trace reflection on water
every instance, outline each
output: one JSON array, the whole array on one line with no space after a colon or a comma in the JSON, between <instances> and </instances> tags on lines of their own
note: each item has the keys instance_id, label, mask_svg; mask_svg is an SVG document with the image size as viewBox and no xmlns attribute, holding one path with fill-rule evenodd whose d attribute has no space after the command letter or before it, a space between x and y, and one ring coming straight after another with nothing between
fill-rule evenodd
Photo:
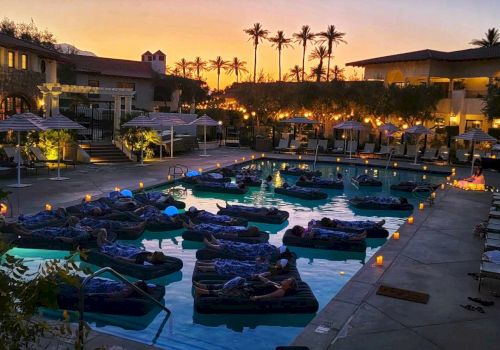
<instances>
[{"instance_id":1,"label":"reflection on water","mask_svg":"<svg viewBox=\"0 0 500 350\"><path fill-rule=\"evenodd\" d=\"M165 314L158 309L143 317L119 317L106 315L86 314L87 322L102 331L170 349L271 349L278 345L289 344L315 315L202 315L194 312L192 293L192 272L196 260L195 251L204 245L198 242L191 242L182 240L182 230L168 232L147 232L137 241L123 241L150 250L160 250L169 255L183 259L184 266L181 272L154 280L158 283L166 286L165 304L172 312L172 317L165 326ZM408 193L390 191L390 185L404 181L423 181L421 173L348 166L318 164L317 168L322 171L324 178L334 178L338 171L344 175L345 190L325 190L330 195L327 201L308 201L277 195L265 186L250 188L247 194L241 196L212 193L192 193L192 186L182 184L163 188L166 192L174 186L176 198L185 201L188 209L191 206L217 213L216 203L225 206L225 202L259 206L276 206L291 213L289 220L281 225L249 223L271 233L270 244L281 245L285 230L294 225L306 225L312 219L318 220L325 216L348 220L386 220L386 227L391 234L403 223L409 212L399 212L364 210L355 209L349 206L348 198L358 195L381 195L406 196L414 206L421 200ZM310 285L322 308L379 248L386 239L368 239L366 253L356 253L289 247L297 256L297 266L302 279ZM42 259L64 257L69 253L25 249L13 249L9 253L24 257L35 267ZM277 170L288 162L259 161L255 164L263 170L263 177L272 174L275 186L283 182L294 183L297 177L281 175ZM351 184L350 177L366 172L384 182L381 188L357 188ZM426 181L440 183L441 177L428 174Z\"/></svg>"}]
</instances>

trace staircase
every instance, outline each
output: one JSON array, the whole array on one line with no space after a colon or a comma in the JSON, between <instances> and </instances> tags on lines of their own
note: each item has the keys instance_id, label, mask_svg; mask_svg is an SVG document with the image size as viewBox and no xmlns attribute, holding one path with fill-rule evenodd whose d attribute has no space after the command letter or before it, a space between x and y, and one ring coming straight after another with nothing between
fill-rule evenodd
<instances>
[{"instance_id":1,"label":"staircase","mask_svg":"<svg viewBox=\"0 0 500 350\"><path fill-rule=\"evenodd\" d=\"M82 144L81 147L83 149L89 154L91 163L97 164L100 163L126 163L131 161L121 150L111 143L94 143L90 144Z\"/></svg>"}]
</instances>

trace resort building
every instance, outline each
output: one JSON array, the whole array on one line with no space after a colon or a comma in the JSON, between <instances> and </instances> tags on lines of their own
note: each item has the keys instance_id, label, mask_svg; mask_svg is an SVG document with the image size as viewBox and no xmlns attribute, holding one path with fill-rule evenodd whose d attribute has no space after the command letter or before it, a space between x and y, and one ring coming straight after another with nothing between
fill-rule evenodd
<instances>
[{"instance_id":1,"label":"resort building","mask_svg":"<svg viewBox=\"0 0 500 350\"><path fill-rule=\"evenodd\" d=\"M348 66L363 67L365 80L376 80L383 81L387 85L423 84L434 85L441 87L446 97L439 102L436 113L442 123L446 125L459 126L460 133L473 126L486 130L490 127L500 127L500 120L495 120L491 124L482 112L483 104L482 97L487 93L487 85L500 77L500 47L470 49L448 52L438 51L429 49L368 59L347 63Z\"/></svg>"}]
</instances>

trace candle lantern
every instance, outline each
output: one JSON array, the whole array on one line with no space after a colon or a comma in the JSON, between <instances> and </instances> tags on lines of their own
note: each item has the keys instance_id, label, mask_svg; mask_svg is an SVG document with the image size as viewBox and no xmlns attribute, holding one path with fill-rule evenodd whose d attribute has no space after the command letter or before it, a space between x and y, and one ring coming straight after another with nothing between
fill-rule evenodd
<instances>
[{"instance_id":1,"label":"candle lantern","mask_svg":"<svg viewBox=\"0 0 500 350\"><path fill-rule=\"evenodd\" d=\"M408 217L408 221L407 219L408 224L413 224L414 222L414 218L415 217L412 216Z\"/></svg>"},{"instance_id":2,"label":"candle lantern","mask_svg":"<svg viewBox=\"0 0 500 350\"><path fill-rule=\"evenodd\" d=\"M45 205L45 210L47 211L51 211L52 209L52 208L51 204L47 203Z\"/></svg>"},{"instance_id":3,"label":"candle lantern","mask_svg":"<svg viewBox=\"0 0 500 350\"><path fill-rule=\"evenodd\" d=\"M261 156L262 157L264 158L265 157L265 153L262 153Z\"/></svg>"},{"instance_id":4,"label":"candle lantern","mask_svg":"<svg viewBox=\"0 0 500 350\"><path fill-rule=\"evenodd\" d=\"M144 188L144 184L141 180L141 182L139 182L139 188L142 189Z\"/></svg>"},{"instance_id":5,"label":"candle lantern","mask_svg":"<svg viewBox=\"0 0 500 350\"><path fill-rule=\"evenodd\" d=\"M8 210L8 206L4 203L0 203L0 214L2 215L6 215Z\"/></svg>"},{"instance_id":6,"label":"candle lantern","mask_svg":"<svg viewBox=\"0 0 500 350\"><path fill-rule=\"evenodd\" d=\"M395 161L393 164L394 167L397 167L398 165L397 161L396 163Z\"/></svg>"},{"instance_id":7,"label":"candle lantern","mask_svg":"<svg viewBox=\"0 0 500 350\"><path fill-rule=\"evenodd\" d=\"M425 208L425 204L422 202L420 202L419 205L419 210L423 210Z\"/></svg>"},{"instance_id":8,"label":"candle lantern","mask_svg":"<svg viewBox=\"0 0 500 350\"><path fill-rule=\"evenodd\" d=\"M441 189L444 190L445 189L445 185L443 182L441 185Z\"/></svg>"},{"instance_id":9,"label":"candle lantern","mask_svg":"<svg viewBox=\"0 0 500 350\"><path fill-rule=\"evenodd\" d=\"M221 164L220 163L216 163L216 167L219 168L220 168Z\"/></svg>"},{"instance_id":10,"label":"candle lantern","mask_svg":"<svg viewBox=\"0 0 500 350\"><path fill-rule=\"evenodd\" d=\"M431 198L434 199L436 198L436 193L434 192L431 193Z\"/></svg>"},{"instance_id":11,"label":"candle lantern","mask_svg":"<svg viewBox=\"0 0 500 350\"><path fill-rule=\"evenodd\" d=\"M87 203L91 201L91 195L90 194L86 194L85 197L85 202L87 202Z\"/></svg>"},{"instance_id":12,"label":"candle lantern","mask_svg":"<svg viewBox=\"0 0 500 350\"><path fill-rule=\"evenodd\" d=\"M340 158L337 157L336 160L336 162L340 162Z\"/></svg>"},{"instance_id":13,"label":"candle lantern","mask_svg":"<svg viewBox=\"0 0 500 350\"><path fill-rule=\"evenodd\" d=\"M114 187L114 191L117 192L121 191L120 190L120 188L118 187Z\"/></svg>"},{"instance_id":14,"label":"candle lantern","mask_svg":"<svg viewBox=\"0 0 500 350\"><path fill-rule=\"evenodd\" d=\"M382 255L378 255L376 258L376 265L379 266L383 266L383 257Z\"/></svg>"},{"instance_id":15,"label":"candle lantern","mask_svg":"<svg viewBox=\"0 0 500 350\"><path fill-rule=\"evenodd\" d=\"M393 237L394 240L399 240L400 236L400 235L399 231L395 231L397 232L394 232Z\"/></svg>"}]
</instances>

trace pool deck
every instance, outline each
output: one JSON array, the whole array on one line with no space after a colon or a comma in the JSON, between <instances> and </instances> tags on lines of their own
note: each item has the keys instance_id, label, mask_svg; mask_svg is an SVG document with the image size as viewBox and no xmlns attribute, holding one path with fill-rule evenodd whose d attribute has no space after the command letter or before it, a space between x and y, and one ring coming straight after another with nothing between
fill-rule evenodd
<instances>
[{"instance_id":1,"label":"pool deck","mask_svg":"<svg viewBox=\"0 0 500 350\"><path fill-rule=\"evenodd\" d=\"M492 196L490 192L467 192L452 188L437 191L437 198L434 206L415 213L415 224L404 224L400 230L400 241L391 239L375 254L384 256L384 267L374 266L375 256L365 264L295 340L292 344L306 346L313 350L319 349L338 350L374 348L373 349L491 349L498 347L498 325L500 321L500 300L491 295L490 290L500 291L499 281L485 280L479 294L478 282L466 273L479 271L483 240L472 234L475 225L488 217ZM376 292L380 284L427 293L431 296L427 305L377 295ZM486 313L465 310L460 304L479 305L467 300L469 296L495 301L496 305L484 308Z\"/></svg>"}]
</instances>

